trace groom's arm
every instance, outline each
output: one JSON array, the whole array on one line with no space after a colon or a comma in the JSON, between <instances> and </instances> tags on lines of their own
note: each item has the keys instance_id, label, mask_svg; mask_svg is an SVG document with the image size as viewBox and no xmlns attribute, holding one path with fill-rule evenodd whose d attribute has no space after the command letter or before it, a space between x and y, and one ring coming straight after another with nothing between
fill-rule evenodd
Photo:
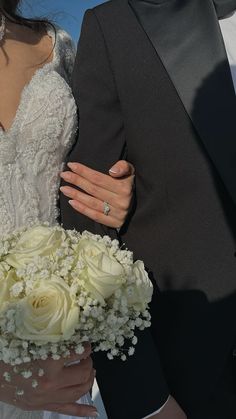
<instances>
[{"instance_id":1,"label":"groom's arm","mask_svg":"<svg viewBox=\"0 0 236 419\"><path fill-rule=\"evenodd\" d=\"M123 121L120 105L105 43L99 24L94 13L90 10L85 17L75 65L73 80L73 90L79 110L80 121L79 128L79 139L69 158L70 161L78 161L95 169L106 173L115 162L124 156L126 146ZM169 393L162 372L157 350L149 330L139 333L139 342L136 349L135 355L131 357L125 362L117 360L109 361L105 355L100 353L95 356L95 364L99 385L109 418L114 419L140 419L159 409L167 400ZM87 229L101 233L107 231L71 209L62 196L62 220L65 227L73 227L79 230Z\"/></svg>"}]
</instances>

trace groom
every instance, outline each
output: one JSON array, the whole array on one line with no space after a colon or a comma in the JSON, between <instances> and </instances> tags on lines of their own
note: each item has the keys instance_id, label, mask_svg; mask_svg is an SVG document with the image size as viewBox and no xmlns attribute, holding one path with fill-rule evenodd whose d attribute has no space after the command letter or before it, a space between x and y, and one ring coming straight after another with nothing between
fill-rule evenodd
<instances>
[{"instance_id":1,"label":"groom","mask_svg":"<svg viewBox=\"0 0 236 419\"><path fill-rule=\"evenodd\" d=\"M175 419L179 417L191 419L236 419L236 377L233 353L236 341L236 100L232 76L236 60L236 13L236 0L113 0L87 12L84 20L74 73L73 87L80 114L80 138L69 158L106 172L115 161L123 157L134 164L136 171L136 187L133 207L126 225L120 230L120 238L134 253L136 258L143 259L157 285L151 308L152 316L152 329L141 334L135 355L126 362L108 360L101 354L94 359L98 378L109 419L140 419L150 415L154 418ZM65 226L104 232L101 227L79 216L62 199L62 218Z\"/></svg>"}]
</instances>

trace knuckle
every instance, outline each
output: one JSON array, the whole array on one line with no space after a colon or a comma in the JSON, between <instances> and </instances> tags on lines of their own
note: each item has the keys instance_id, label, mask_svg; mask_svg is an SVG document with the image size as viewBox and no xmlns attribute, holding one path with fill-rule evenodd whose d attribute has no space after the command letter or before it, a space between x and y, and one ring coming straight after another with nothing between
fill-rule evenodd
<instances>
[{"instance_id":1,"label":"knuckle","mask_svg":"<svg viewBox=\"0 0 236 419\"><path fill-rule=\"evenodd\" d=\"M126 180L123 184L122 182L121 190L121 194L126 197L130 197L131 196L132 188L132 183L131 185L129 181L129 184Z\"/></svg>"},{"instance_id":2,"label":"knuckle","mask_svg":"<svg viewBox=\"0 0 236 419\"><path fill-rule=\"evenodd\" d=\"M128 205L125 207L126 208L121 211L120 212L117 216L117 220L118 222L123 224L127 218L127 217L129 213L129 207Z\"/></svg>"},{"instance_id":3,"label":"knuckle","mask_svg":"<svg viewBox=\"0 0 236 419\"><path fill-rule=\"evenodd\" d=\"M88 189L87 187L88 192L91 196L95 196L97 191L97 187L94 185L90 183L89 182Z\"/></svg>"},{"instance_id":4,"label":"knuckle","mask_svg":"<svg viewBox=\"0 0 236 419\"><path fill-rule=\"evenodd\" d=\"M126 218L127 214L127 213L130 207L131 201L131 199L127 198L125 200L124 198L122 202L121 202L123 213L123 214Z\"/></svg>"},{"instance_id":5,"label":"knuckle","mask_svg":"<svg viewBox=\"0 0 236 419\"><path fill-rule=\"evenodd\" d=\"M126 196L131 197L133 193L133 186L130 182L126 187Z\"/></svg>"},{"instance_id":6,"label":"knuckle","mask_svg":"<svg viewBox=\"0 0 236 419\"><path fill-rule=\"evenodd\" d=\"M92 183L97 184L95 185L99 185L103 183L101 178L102 178L100 174L96 172L92 174L91 179Z\"/></svg>"},{"instance_id":7,"label":"knuckle","mask_svg":"<svg viewBox=\"0 0 236 419\"><path fill-rule=\"evenodd\" d=\"M90 200L90 204L93 209L97 211L99 211L101 209L100 204L96 199L91 198Z\"/></svg>"},{"instance_id":8,"label":"knuckle","mask_svg":"<svg viewBox=\"0 0 236 419\"><path fill-rule=\"evenodd\" d=\"M131 196L129 197L124 197L118 201L117 200L116 208L120 210L119 213L120 216L123 217L125 212L126 213L129 209L131 204Z\"/></svg>"}]
</instances>

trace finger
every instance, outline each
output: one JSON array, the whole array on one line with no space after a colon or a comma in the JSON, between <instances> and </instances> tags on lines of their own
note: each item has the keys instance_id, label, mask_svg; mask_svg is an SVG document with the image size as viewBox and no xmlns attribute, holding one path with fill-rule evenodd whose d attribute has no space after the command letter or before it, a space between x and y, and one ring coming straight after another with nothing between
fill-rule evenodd
<instances>
[{"instance_id":1,"label":"finger","mask_svg":"<svg viewBox=\"0 0 236 419\"><path fill-rule=\"evenodd\" d=\"M74 350L72 350L69 357L68 358L70 362L73 362L79 359L80 360L82 360L88 358L90 356L92 352L92 348L90 343L86 342L84 343L83 344L84 350L82 354L76 354Z\"/></svg>"},{"instance_id":2,"label":"finger","mask_svg":"<svg viewBox=\"0 0 236 419\"><path fill-rule=\"evenodd\" d=\"M109 175L103 174L78 163L68 163L68 167L73 171L63 171L60 175L64 180L74 185L79 187L84 190L87 191L83 185L87 185L88 184L92 185L95 190L98 189L107 190L115 194L120 194L125 193L126 188L131 188L133 181L131 178L127 183L127 179L114 179ZM94 196L95 196L94 192L87 192Z\"/></svg>"},{"instance_id":3,"label":"finger","mask_svg":"<svg viewBox=\"0 0 236 419\"><path fill-rule=\"evenodd\" d=\"M83 346L84 350L81 354L77 354L72 348L70 351L70 355L69 355L65 358L61 358L61 360L63 364L64 367L65 365L66 364L75 363L81 360L87 359L91 355L92 351L92 348L90 343L86 342L82 344L84 345Z\"/></svg>"},{"instance_id":4,"label":"finger","mask_svg":"<svg viewBox=\"0 0 236 419\"><path fill-rule=\"evenodd\" d=\"M91 406L74 403L69 403L65 404L49 404L44 407L44 410L58 413L70 416L81 417L98 417L98 412L94 406Z\"/></svg>"},{"instance_id":5,"label":"finger","mask_svg":"<svg viewBox=\"0 0 236 419\"><path fill-rule=\"evenodd\" d=\"M74 349L70 351L70 355L66 357L67 358L62 357L58 360L53 360L55 359L50 358L46 360L41 360L35 361L35 368L37 367L42 369L45 373L45 376L49 379L52 377L55 381L55 378L65 366L74 363L79 362L82 360L87 359L90 355L92 351L91 346L88 342L83 344L84 348L84 352L80 355L75 353Z\"/></svg>"},{"instance_id":6,"label":"finger","mask_svg":"<svg viewBox=\"0 0 236 419\"><path fill-rule=\"evenodd\" d=\"M63 194L73 200L78 201L88 207L104 215L104 202L100 200L78 190L74 188L66 186L59 188ZM121 221L126 217L130 204L129 198L124 198L119 200L113 197L111 198L108 192L107 201L109 202L110 210L109 215Z\"/></svg>"},{"instance_id":7,"label":"finger","mask_svg":"<svg viewBox=\"0 0 236 419\"><path fill-rule=\"evenodd\" d=\"M120 182L119 190L117 194L109 191L103 188L101 188L89 182L83 178L70 172L64 172L63 176L67 182L70 178L69 183L74 185L80 188L79 192L84 191L86 194L103 202L107 202L115 208L122 209L126 210L128 206L129 207L132 195L132 184L126 179L123 184L117 179L112 179L114 182ZM77 189L67 189L73 187L69 186L63 186L59 189L65 194L70 193L70 197L73 199L78 199L79 201L80 194L76 194ZM68 178L66 177L68 173Z\"/></svg>"},{"instance_id":8,"label":"finger","mask_svg":"<svg viewBox=\"0 0 236 419\"><path fill-rule=\"evenodd\" d=\"M135 170L133 165L130 163L124 160L120 160L109 170L109 174L113 177L117 178L130 176L135 174Z\"/></svg>"},{"instance_id":9,"label":"finger","mask_svg":"<svg viewBox=\"0 0 236 419\"><path fill-rule=\"evenodd\" d=\"M62 403L73 402L79 400L83 395L88 393L92 388L94 382L95 374L94 370L93 370L90 375L87 381L79 385L70 386L57 390L54 395L51 399L51 401Z\"/></svg>"},{"instance_id":10,"label":"finger","mask_svg":"<svg viewBox=\"0 0 236 419\"><path fill-rule=\"evenodd\" d=\"M74 200L70 200L69 203L75 210L82 214L91 219L97 223L113 228L121 228L124 222L123 220L118 220L118 219L108 215L108 216L100 212L90 208L78 201Z\"/></svg>"},{"instance_id":11,"label":"finger","mask_svg":"<svg viewBox=\"0 0 236 419\"><path fill-rule=\"evenodd\" d=\"M57 381L57 387L60 388L66 387L83 384L88 382L92 374L94 376L93 363L91 358L87 358L86 360L82 360L79 364L75 364L70 366L65 366L58 376Z\"/></svg>"},{"instance_id":12,"label":"finger","mask_svg":"<svg viewBox=\"0 0 236 419\"><path fill-rule=\"evenodd\" d=\"M82 360L80 364L64 368L56 377L52 375L48 377L48 375L44 376L40 381L36 389L32 390L32 386L28 388L24 387L25 393L21 400L29 405L34 406L42 405L46 403L62 403L73 402L79 399L84 394L85 394L91 390L95 376L95 371L92 367L92 362L90 358L90 361L86 360Z\"/></svg>"}]
</instances>

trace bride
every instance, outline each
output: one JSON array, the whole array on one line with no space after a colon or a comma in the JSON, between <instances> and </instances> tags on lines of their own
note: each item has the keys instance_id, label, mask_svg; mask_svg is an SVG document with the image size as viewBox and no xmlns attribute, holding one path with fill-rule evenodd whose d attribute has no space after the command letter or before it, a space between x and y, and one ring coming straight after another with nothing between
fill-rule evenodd
<instances>
[{"instance_id":1,"label":"bride","mask_svg":"<svg viewBox=\"0 0 236 419\"><path fill-rule=\"evenodd\" d=\"M70 37L62 30L54 27L48 21L29 20L19 16L17 12L18 0L0 0L0 188L0 235L8 233L21 226L36 222L48 222L52 225L56 223L59 215L57 207L60 172L67 153L75 141L77 130L77 111L70 87L70 81L74 59L74 50ZM95 374L90 356L91 349L88 344L81 358L72 354L68 362L81 361L78 365L65 366L61 361L45 360L43 367L47 374L39 379L40 384L37 389L33 389L31 379L25 379L0 362L0 419L27 419L48 418L53 419L72 416L84 416L96 417L97 413L95 407L76 404L77 400L91 388ZM71 198L70 203L75 210L112 227L120 227L125 219L128 211L122 211L119 207L128 207L127 196L122 194L124 181L129 186L131 195L133 178L131 166L124 162L117 162L121 175L127 175L119 181L108 175L101 174L81 165L69 165L71 170L60 175L73 186L61 188L62 192ZM115 189L120 203L126 204L114 209L114 215L109 213L109 207L104 200L104 192L107 200ZM100 188L96 192L96 197L92 197L90 191L94 190L93 179L99 180ZM29 366L37 377L42 366L38 362ZM80 191L74 193L73 184L80 187ZM4 376L9 373L10 381L6 382ZM101 189L103 200L98 196ZM24 395L19 394L24 390Z\"/></svg>"}]
</instances>

